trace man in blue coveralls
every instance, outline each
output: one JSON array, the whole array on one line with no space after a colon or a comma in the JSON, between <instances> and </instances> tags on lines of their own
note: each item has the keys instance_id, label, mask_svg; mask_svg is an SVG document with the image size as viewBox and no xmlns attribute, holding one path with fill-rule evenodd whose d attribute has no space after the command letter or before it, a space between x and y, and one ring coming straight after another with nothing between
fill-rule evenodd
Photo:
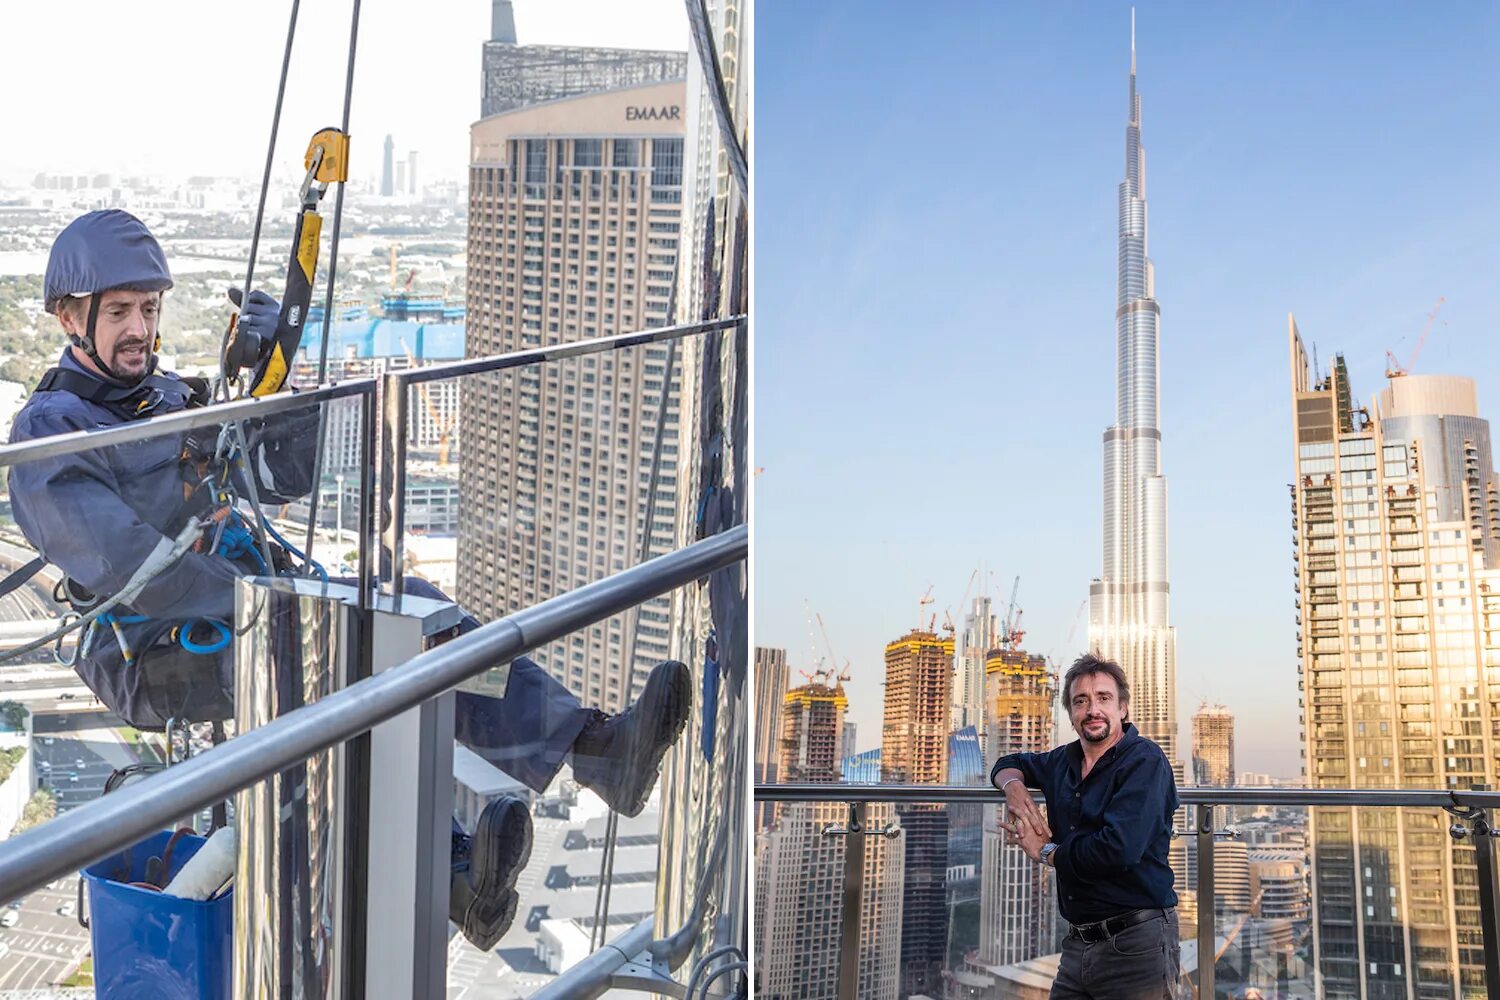
<instances>
[{"instance_id":1,"label":"man in blue coveralls","mask_svg":"<svg viewBox=\"0 0 1500 1000\"><path fill-rule=\"evenodd\" d=\"M168 435L106 449L22 463L10 468L10 494L17 523L40 554L66 574L70 601L78 611L126 591L132 595L98 619L76 665L81 678L122 720L141 729L161 729L169 719L202 721L232 717L233 663L227 628L233 621L235 579L268 571L240 516L211 506L216 430L204 442L189 435ZM208 403L207 383L156 370L162 296L173 284L162 248L141 221L122 210L88 212L65 228L52 247L44 282L46 311L56 314L71 343L13 421L11 442L104 427ZM683 663L663 662L650 673L640 700L616 716L587 708L528 657L512 662L504 697L457 692L455 734L461 743L539 792L569 758L575 778L619 812L637 816L654 786L664 752L681 734L691 705L690 677ZM531 818L523 800L504 797L487 806L470 838L455 826L450 916L477 947L492 949L516 915L515 879L530 856ZM261 502L285 503L311 491L319 409L309 409L246 422L240 476L251 475ZM238 337L270 347L280 305L258 290L242 304ZM214 515L229 525L208 527L196 547L184 549L190 523ZM432 586L409 580L407 592L441 596ZM469 616L461 629L478 626Z\"/></svg>"}]
</instances>

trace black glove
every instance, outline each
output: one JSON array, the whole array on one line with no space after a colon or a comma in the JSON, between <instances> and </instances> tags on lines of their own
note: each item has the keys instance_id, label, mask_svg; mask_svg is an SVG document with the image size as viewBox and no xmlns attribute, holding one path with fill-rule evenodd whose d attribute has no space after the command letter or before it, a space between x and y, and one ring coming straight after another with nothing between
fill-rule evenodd
<instances>
[{"instance_id":1,"label":"black glove","mask_svg":"<svg viewBox=\"0 0 1500 1000\"><path fill-rule=\"evenodd\" d=\"M243 291L236 287L231 287L226 291L229 299L239 312L235 334L229 346L227 361L231 373L247 368L253 369L261 362L273 344L279 320L280 306L276 299L258 288L251 291L248 303L242 307Z\"/></svg>"}]
</instances>

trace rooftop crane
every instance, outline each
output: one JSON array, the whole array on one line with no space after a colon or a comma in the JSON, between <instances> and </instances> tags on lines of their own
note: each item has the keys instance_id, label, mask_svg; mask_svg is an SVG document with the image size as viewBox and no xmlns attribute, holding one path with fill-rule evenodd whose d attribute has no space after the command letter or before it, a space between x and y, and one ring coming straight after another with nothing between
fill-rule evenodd
<instances>
[{"instance_id":1,"label":"rooftop crane","mask_svg":"<svg viewBox=\"0 0 1500 1000\"><path fill-rule=\"evenodd\" d=\"M1408 375L1416 363L1434 324L1436 318L1445 301L1445 297L1440 296L1434 307L1428 315L1422 332L1409 360L1404 366L1400 364L1391 351L1387 350L1386 355L1388 362L1388 367L1385 374L1388 379Z\"/></svg>"},{"instance_id":2,"label":"rooftop crane","mask_svg":"<svg viewBox=\"0 0 1500 1000\"><path fill-rule=\"evenodd\" d=\"M828 648L830 671L836 671L835 678L841 682L850 680L850 662L846 658L842 669L838 669L838 659L833 649L824 623L820 613L815 613L815 617L825 643Z\"/></svg>"},{"instance_id":3,"label":"rooftop crane","mask_svg":"<svg viewBox=\"0 0 1500 1000\"><path fill-rule=\"evenodd\" d=\"M1015 579L1001 631L1000 642L1003 647L1010 649L1018 649L1025 634L1021 626L1022 611L1017 605L1017 597L1020 579L1019 574Z\"/></svg>"},{"instance_id":4,"label":"rooftop crane","mask_svg":"<svg viewBox=\"0 0 1500 1000\"><path fill-rule=\"evenodd\" d=\"M925 593L919 599L919 615L917 625L917 630L921 630L923 619L926 613L925 606L934 602L932 596L933 585L929 585Z\"/></svg>"},{"instance_id":5,"label":"rooftop crane","mask_svg":"<svg viewBox=\"0 0 1500 1000\"><path fill-rule=\"evenodd\" d=\"M444 466L449 463L450 438L458 419L459 414L456 409L446 421L442 419L431 397L429 385L424 382L418 384L419 393L429 417L437 430L439 437L439 463ZM400 342L411 368L419 367L418 362L403 337Z\"/></svg>"}]
</instances>

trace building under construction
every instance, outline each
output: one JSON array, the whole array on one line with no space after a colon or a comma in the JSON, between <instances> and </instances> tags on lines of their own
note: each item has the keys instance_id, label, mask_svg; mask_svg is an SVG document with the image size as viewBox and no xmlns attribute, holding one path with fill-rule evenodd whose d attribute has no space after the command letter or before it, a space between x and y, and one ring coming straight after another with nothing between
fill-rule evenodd
<instances>
[{"instance_id":1,"label":"building under construction","mask_svg":"<svg viewBox=\"0 0 1500 1000\"><path fill-rule=\"evenodd\" d=\"M1034 864L1017 845L1008 844L1001 825L1006 819L1003 805L986 805L983 823L980 886L980 928L978 953L968 970L979 994L988 996L1000 981L995 970L1057 951L1058 912L1052 870ZM991 650L985 660L985 699L990 763L1002 755L1018 752L1046 752L1054 747L1054 708L1057 692L1056 678L1046 659L1012 645Z\"/></svg>"},{"instance_id":2,"label":"building under construction","mask_svg":"<svg viewBox=\"0 0 1500 1000\"><path fill-rule=\"evenodd\" d=\"M883 779L888 782L940 784L946 781L951 692L955 643L951 636L943 637L932 631L915 630L885 646L886 682L882 744Z\"/></svg>"}]
</instances>

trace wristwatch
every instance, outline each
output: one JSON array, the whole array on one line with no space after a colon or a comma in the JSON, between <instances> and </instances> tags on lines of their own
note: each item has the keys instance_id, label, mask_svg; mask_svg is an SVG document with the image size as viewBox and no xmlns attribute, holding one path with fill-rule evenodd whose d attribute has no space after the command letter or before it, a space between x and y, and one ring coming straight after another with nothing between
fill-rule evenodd
<instances>
[{"instance_id":1,"label":"wristwatch","mask_svg":"<svg viewBox=\"0 0 1500 1000\"><path fill-rule=\"evenodd\" d=\"M1048 842L1041 847L1039 857L1039 862L1045 865L1051 864L1050 859L1053 853L1057 850L1059 845L1054 842Z\"/></svg>"}]
</instances>

